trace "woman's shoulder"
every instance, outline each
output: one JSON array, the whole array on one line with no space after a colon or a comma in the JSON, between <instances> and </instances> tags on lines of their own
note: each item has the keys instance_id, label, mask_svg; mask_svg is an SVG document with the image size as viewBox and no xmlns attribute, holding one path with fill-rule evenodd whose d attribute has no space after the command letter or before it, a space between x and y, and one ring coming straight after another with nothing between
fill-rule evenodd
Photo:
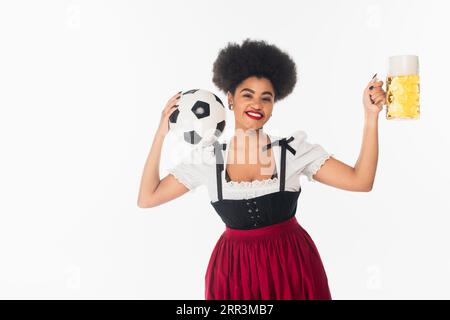
<instances>
[{"instance_id":1,"label":"woman's shoulder","mask_svg":"<svg viewBox=\"0 0 450 320\"><path fill-rule=\"evenodd\" d=\"M290 133L285 135L281 135L269 134L269 136L272 142L283 139L284 138L287 140L289 145L298 145L302 143L306 140L308 136L306 132L303 130L295 130L290 132Z\"/></svg>"},{"instance_id":2,"label":"woman's shoulder","mask_svg":"<svg viewBox=\"0 0 450 320\"><path fill-rule=\"evenodd\" d=\"M213 147L209 146L195 145L197 146L191 146L182 153L177 155L178 161L167 169L169 173L173 174L177 179L190 189L194 189L198 186L205 184L213 177L214 162Z\"/></svg>"},{"instance_id":3,"label":"woman's shoulder","mask_svg":"<svg viewBox=\"0 0 450 320\"><path fill-rule=\"evenodd\" d=\"M191 151L189 154L189 158L191 158L187 161L191 161L195 163L205 165L207 166L212 165L213 159L215 158L214 147L213 145L202 146L200 145L192 147Z\"/></svg>"},{"instance_id":4,"label":"woman's shoulder","mask_svg":"<svg viewBox=\"0 0 450 320\"><path fill-rule=\"evenodd\" d=\"M291 134L286 138L294 137L294 141L296 140L297 143L305 141L308 137L308 134L303 130L299 130L299 129L291 132Z\"/></svg>"},{"instance_id":5,"label":"woman's shoulder","mask_svg":"<svg viewBox=\"0 0 450 320\"><path fill-rule=\"evenodd\" d=\"M221 138L214 141L216 142L206 145L200 145L192 147L189 157L197 163L201 163L208 166L215 165L216 163L216 156L217 151L221 151L224 157L224 151L226 147L229 142L229 138L223 137Z\"/></svg>"},{"instance_id":6,"label":"woman's shoulder","mask_svg":"<svg viewBox=\"0 0 450 320\"><path fill-rule=\"evenodd\" d=\"M288 154L292 155L287 159L299 159L306 155L310 155L315 152L322 154L326 153L326 152L320 143L313 143L309 140L307 132L304 130L297 129L290 132L289 134L280 136L278 135L270 135L272 142L285 138L288 146L288 148L291 152Z\"/></svg>"}]
</instances>

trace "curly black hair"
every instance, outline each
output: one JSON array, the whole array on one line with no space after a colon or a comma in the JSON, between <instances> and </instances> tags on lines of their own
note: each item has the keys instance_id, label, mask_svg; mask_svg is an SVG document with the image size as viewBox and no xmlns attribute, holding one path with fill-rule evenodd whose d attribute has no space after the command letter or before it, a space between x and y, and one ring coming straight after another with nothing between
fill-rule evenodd
<instances>
[{"instance_id":1,"label":"curly black hair","mask_svg":"<svg viewBox=\"0 0 450 320\"><path fill-rule=\"evenodd\" d=\"M246 38L241 46L235 43L229 42L225 48L221 49L213 65L213 82L218 88L226 93L230 91L233 95L238 85L247 78L252 76L263 77L269 79L274 87L275 93L274 102L278 101L289 95L293 90L297 80L297 72L295 63L288 54L282 51L274 45L270 45L263 40L257 41Z\"/></svg>"}]
</instances>

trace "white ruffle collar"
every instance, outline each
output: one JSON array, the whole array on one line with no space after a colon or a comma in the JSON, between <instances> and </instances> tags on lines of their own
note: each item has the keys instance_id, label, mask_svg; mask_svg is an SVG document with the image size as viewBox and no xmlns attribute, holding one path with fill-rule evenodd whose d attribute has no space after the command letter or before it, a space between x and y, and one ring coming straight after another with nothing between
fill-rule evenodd
<instances>
[{"instance_id":1,"label":"white ruffle collar","mask_svg":"<svg viewBox=\"0 0 450 320\"><path fill-rule=\"evenodd\" d=\"M238 181L240 182L234 181L224 181L224 185L234 188L247 188L252 187L250 188L257 187L262 187L271 186L275 184L279 181L278 177L274 177L274 178L265 179L261 180L245 181Z\"/></svg>"}]
</instances>

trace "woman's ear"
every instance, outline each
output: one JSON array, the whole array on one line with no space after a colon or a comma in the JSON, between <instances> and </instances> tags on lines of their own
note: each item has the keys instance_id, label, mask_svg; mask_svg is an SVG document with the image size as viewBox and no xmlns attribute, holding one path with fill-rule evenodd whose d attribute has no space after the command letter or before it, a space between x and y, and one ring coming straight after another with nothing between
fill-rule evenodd
<instances>
[{"instance_id":1,"label":"woman's ear","mask_svg":"<svg viewBox=\"0 0 450 320\"><path fill-rule=\"evenodd\" d=\"M233 104L233 96L229 90L227 93L227 96L228 104Z\"/></svg>"}]
</instances>

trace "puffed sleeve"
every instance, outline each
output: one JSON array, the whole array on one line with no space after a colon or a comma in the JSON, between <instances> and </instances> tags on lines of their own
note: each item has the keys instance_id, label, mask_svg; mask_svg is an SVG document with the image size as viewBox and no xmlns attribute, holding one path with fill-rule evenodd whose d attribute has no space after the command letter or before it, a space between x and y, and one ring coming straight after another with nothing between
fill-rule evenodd
<instances>
[{"instance_id":1,"label":"puffed sleeve","mask_svg":"<svg viewBox=\"0 0 450 320\"><path fill-rule=\"evenodd\" d=\"M191 190L193 190L206 182L207 168L203 158L203 152L205 151L200 148L193 148L188 155L181 160L178 164L167 169L168 173L173 175L176 179L187 187Z\"/></svg>"},{"instance_id":2,"label":"puffed sleeve","mask_svg":"<svg viewBox=\"0 0 450 320\"><path fill-rule=\"evenodd\" d=\"M309 181L314 182L313 176L331 156L335 155L327 152L321 145L316 143L313 144L307 141L308 136L305 131L297 130L292 135L294 138L294 144L296 152L292 160L292 164L296 173L299 175L303 174L307 177Z\"/></svg>"}]
</instances>

